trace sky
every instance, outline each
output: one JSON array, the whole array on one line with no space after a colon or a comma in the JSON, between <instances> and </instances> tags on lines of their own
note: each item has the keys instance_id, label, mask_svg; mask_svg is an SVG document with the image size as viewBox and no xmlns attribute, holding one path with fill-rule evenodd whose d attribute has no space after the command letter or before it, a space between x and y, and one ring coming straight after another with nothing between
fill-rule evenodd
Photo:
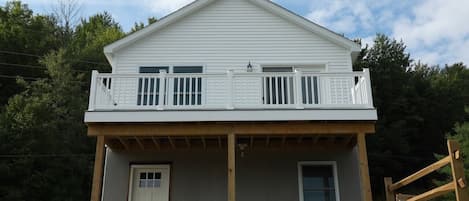
<instances>
[{"instance_id":1,"label":"sky","mask_svg":"<svg viewBox=\"0 0 469 201\"><path fill-rule=\"evenodd\" d=\"M278 4L310 20L328 28L351 39L361 38L364 43L372 44L373 40L377 33L383 33L398 40L402 40L407 46L408 51L414 60L433 65L441 65L462 62L469 64L469 0L272 0ZM148 17L154 16L160 18L193 1L191 0L76 0L81 6L80 14L85 17L100 12L107 11L120 23L125 31L129 31L135 22L146 22ZM50 13L55 4L59 1L68 1L66 0L22 0L37 13ZM0 0L0 5L4 5L7 0Z\"/></svg>"}]
</instances>

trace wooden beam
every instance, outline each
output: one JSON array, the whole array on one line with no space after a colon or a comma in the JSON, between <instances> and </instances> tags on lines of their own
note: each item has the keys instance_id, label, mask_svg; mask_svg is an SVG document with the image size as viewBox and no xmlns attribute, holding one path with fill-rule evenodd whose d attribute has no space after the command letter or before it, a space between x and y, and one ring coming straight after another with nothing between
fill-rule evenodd
<instances>
[{"instance_id":1,"label":"wooden beam","mask_svg":"<svg viewBox=\"0 0 469 201\"><path fill-rule=\"evenodd\" d=\"M285 122L267 123L257 122L249 123L238 122L234 123L168 123L164 124L160 123L145 123L111 124L98 123L88 124L88 136L95 136L101 135L108 136L119 136L128 137L139 136L143 137L148 136L204 136L223 135L229 132L234 132L238 135L287 135L310 134L343 134L366 133L374 133L374 123L370 122L352 123L330 123L296 122Z\"/></svg>"},{"instance_id":2,"label":"wooden beam","mask_svg":"<svg viewBox=\"0 0 469 201\"><path fill-rule=\"evenodd\" d=\"M234 133L229 133L227 137L228 137L228 151L227 149L228 155L228 201L235 201L236 199L236 185L235 187L236 182L235 179L236 179L235 175L236 153L236 137Z\"/></svg>"},{"instance_id":3,"label":"wooden beam","mask_svg":"<svg viewBox=\"0 0 469 201\"><path fill-rule=\"evenodd\" d=\"M438 197L446 194L450 192L454 191L454 186L453 182L452 182L439 187L438 187L419 195L417 195L411 198L407 199L407 201L427 201ZM460 201L466 201L464 200L457 200Z\"/></svg>"},{"instance_id":4,"label":"wooden beam","mask_svg":"<svg viewBox=\"0 0 469 201\"><path fill-rule=\"evenodd\" d=\"M91 201L100 201L101 199L102 188L103 182L104 162L105 154L105 137L103 136L99 136L97 137L96 148L93 177L92 184Z\"/></svg>"},{"instance_id":5,"label":"wooden beam","mask_svg":"<svg viewBox=\"0 0 469 201\"><path fill-rule=\"evenodd\" d=\"M386 197L386 201L396 201L396 197L394 192L390 190L390 186L394 183L393 182L391 177L385 177L384 179L385 193Z\"/></svg>"},{"instance_id":6,"label":"wooden beam","mask_svg":"<svg viewBox=\"0 0 469 201\"><path fill-rule=\"evenodd\" d=\"M123 146L126 150L130 150L130 145L127 143L128 142L120 137L117 137L117 138L119 141Z\"/></svg>"},{"instance_id":7,"label":"wooden beam","mask_svg":"<svg viewBox=\"0 0 469 201\"><path fill-rule=\"evenodd\" d=\"M439 169L445 166L451 162L451 158L452 157L448 156L432 164L401 180L391 185L390 188L391 191L396 191L396 190L405 186Z\"/></svg>"},{"instance_id":8,"label":"wooden beam","mask_svg":"<svg viewBox=\"0 0 469 201\"><path fill-rule=\"evenodd\" d=\"M203 148L206 149L207 147L206 140L205 142L205 137L203 136L201 136L201 140L203 145Z\"/></svg>"},{"instance_id":9,"label":"wooden beam","mask_svg":"<svg viewBox=\"0 0 469 201\"><path fill-rule=\"evenodd\" d=\"M461 156L460 158L460 147L458 143L456 141L452 140L448 140L447 144L448 146L449 155L451 159L450 161L451 165L453 180L452 184L455 191L457 201L468 201L469 199L469 192L467 188L467 183L465 179L464 170L464 164L462 158Z\"/></svg>"},{"instance_id":10,"label":"wooden beam","mask_svg":"<svg viewBox=\"0 0 469 201\"><path fill-rule=\"evenodd\" d=\"M159 150L161 149L160 143L159 143L157 138L153 137L151 137L153 142L154 143L156 148Z\"/></svg>"},{"instance_id":11,"label":"wooden beam","mask_svg":"<svg viewBox=\"0 0 469 201\"><path fill-rule=\"evenodd\" d=\"M357 136L357 145L359 157L359 165L361 182L362 196L363 200L366 201L372 201L372 197L370 181L369 175L368 164L367 154L366 143L365 134L363 133L358 133Z\"/></svg>"},{"instance_id":12,"label":"wooden beam","mask_svg":"<svg viewBox=\"0 0 469 201\"><path fill-rule=\"evenodd\" d=\"M187 146L189 148L191 148L191 144L189 139L186 135L184 138Z\"/></svg>"},{"instance_id":13,"label":"wooden beam","mask_svg":"<svg viewBox=\"0 0 469 201\"><path fill-rule=\"evenodd\" d=\"M269 147L270 143L270 136L267 136L266 138L265 147Z\"/></svg>"},{"instance_id":14,"label":"wooden beam","mask_svg":"<svg viewBox=\"0 0 469 201\"><path fill-rule=\"evenodd\" d=\"M177 148L176 147L175 143L171 137L172 136L169 136L167 137L170 144L173 149Z\"/></svg>"},{"instance_id":15,"label":"wooden beam","mask_svg":"<svg viewBox=\"0 0 469 201\"><path fill-rule=\"evenodd\" d=\"M145 148L143 143L138 137L134 137L137 143L142 150L146 149Z\"/></svg>"}]
</instances>

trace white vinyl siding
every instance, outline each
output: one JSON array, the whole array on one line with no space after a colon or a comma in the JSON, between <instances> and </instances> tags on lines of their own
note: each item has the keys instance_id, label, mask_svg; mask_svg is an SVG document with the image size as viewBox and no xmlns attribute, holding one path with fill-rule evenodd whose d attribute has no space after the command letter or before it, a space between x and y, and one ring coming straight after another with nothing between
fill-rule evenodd
<instances>
[{"instance_id":1,"label":"white vinyl siding","mask_svg":"<svg viewBox=\"0 0 469 201\"><path fill-rule=\"evenodd\" d=\"M294 65L323 64L327 66L329 72L352 72L350 51L261 8L245 0L219 0L206 7L138 41L131 45L116 52L114 56L115 60L114 73L138 73L138 66L171 65L186 65L203 64L205 73L225 73L228 69L237 72L245 72L247 64L251 61L255 72L261 72L261 66L265 64L290 64ZM205 80L207 91L205 99L206 103L223 105L225 101L225 79L215 78L209 78ZM247 78L243 80L235 77L236 82L246 83L246 88L234 89L235 93L246 93L254 95L240 100L235 98L233 103L255 104L260 101L259 95L260 88L249 88L250 83L260 82L260 79ZM340 96L342 92L333 91L334 95ZM339 97L348 102L350 97Z\"/></svg>"}]
</instances>

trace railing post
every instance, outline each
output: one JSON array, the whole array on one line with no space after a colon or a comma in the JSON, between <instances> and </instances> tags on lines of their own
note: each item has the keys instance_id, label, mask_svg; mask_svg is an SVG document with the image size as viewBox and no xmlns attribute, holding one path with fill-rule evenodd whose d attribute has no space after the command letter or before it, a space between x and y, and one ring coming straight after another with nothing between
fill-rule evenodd
<instances>
[{"instance_id":1,"label":"railing post","mask_svg":"<svg viewBox=\"0 0 469 201\"><path fill-rule=\"evenodd\" d=\"M97 81L97 77L99 73L97 70L93 70L91 75L91 79L89 99L89 105L88 109L89 111L93 111L95 109L96 95Z\"/></svg>"},{"instance_id":2,"label":"railing post","mask_svg":"<svg viewBox=\"0 0 469 201\"><path fill-rule=\"evenodd\" d=\"M385 193L386 197L386 201L396 201L396 197L394 192L392 191L391 191L390 187L393 183L392 178L390 177L385 177L384 180Z\"/></svg>"},{"instance_id":3,"label":"railing post","mask_svg":"<svg viewBox=\"0 0 469 201\"><path fill-rule=\"evenodd\" d=\"M464 165L462 155L459 144L458 145L457 141L452 140L448 140L447 143L449 155L451 158L451 163L450 161L453 180L453 183L455 191L456 197L456 201L465 201L469 200L469 193L467 189L468 184L465 178L464 169Z\"/></svg>"},{"instance_id":4,"label":"railing post","mask_svg":"<svg viewBox=\"0 0 469 201\"><path fill-rule=\"evenodd\" d=\"M302 74L300 70L295 69L295 80L294 84L295 88L295 92L296 96L295 97L295 101L296 109L304 109L302 101L302 89L301 80Z\"/></svg>"},{"instance_id":5,"label":"railing post","mask_svg":"<svg viewBox=\"0 0 469 201\"><path fill-rule=\"evenodd\" d=\"M233 102L233 70L228 70L227 73L227 94L228 92L226 99L227 97L227 104L226 108L231 110L234 109Z\"/></svg>"},{"instance_id":6,"label":"railing post","mask_svg":"<svg viewBox=\"0 0 469 201\"><path fill-rule=\"evenodd\" d=\"M165 105L164 104L165 97L166 81L166 70L161 70L159 73L159 89L158 104L157 109L159 110L163 110Z\"/></svg>"},{"instance_id":7,"label":"railing post","mask_svg":"<svg viewBox=\"0 0 469 201\"><path fill-rule=\"evenodd\" d=\"M374 107L373 102L372 89L371 85L371 81L370 72L368 68L364 68L363 71L364 76L366 83L366 89L367 103L370 108L372 108Z\"/></svg>"}]
</instances>

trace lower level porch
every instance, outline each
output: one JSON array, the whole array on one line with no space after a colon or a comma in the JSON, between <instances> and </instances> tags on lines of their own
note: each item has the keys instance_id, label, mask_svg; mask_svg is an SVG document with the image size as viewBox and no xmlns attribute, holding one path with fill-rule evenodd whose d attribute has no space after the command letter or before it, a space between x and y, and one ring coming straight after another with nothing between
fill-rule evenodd
<instances>
[{"instance_id":1,"label":"lower level porch","mask_svg":"<svg viewBox=\"0 0 469 201\"><path fill-rule=\"evenodd\" d=\"M348 201L371 200L366 153L365 134L374 132L374 122L276 122L236 123L222 122L224 123L146 124L99 124L89 125L88 135L98 137L93 186L92 201L122 201L126 200L141 201L135 195L135 186L149 177L154 180L160 168L167 169L168 179L167 197L148 200L183 201L206 201L210 200L247 201L304 201L322 199L330 201ZM323 186L311 189L307 185L318 185L313 182L320 172L327 175L319 175ZM159 178L165 177L159 174Z\"/></svg>"}]
</instances>

